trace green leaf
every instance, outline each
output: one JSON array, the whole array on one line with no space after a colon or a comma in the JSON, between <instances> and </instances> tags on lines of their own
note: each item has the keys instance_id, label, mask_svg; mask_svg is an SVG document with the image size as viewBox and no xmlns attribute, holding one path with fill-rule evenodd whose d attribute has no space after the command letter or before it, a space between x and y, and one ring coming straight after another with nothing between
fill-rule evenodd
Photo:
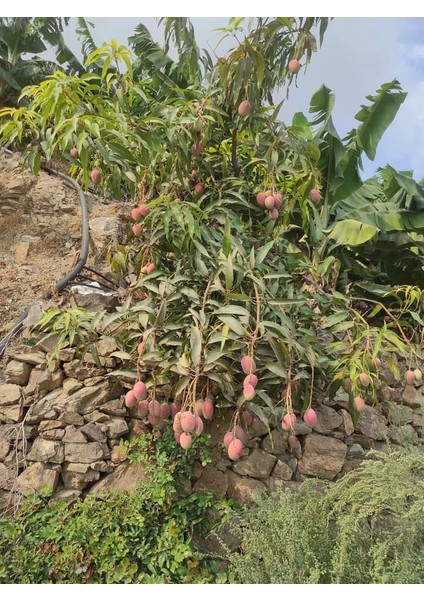
<instances>
[{"instance_id":1,"label":"green leaf","mask_svg":"<svg viewBox=\"0 0 424 600\"><path fill-rule=\"evenodd\" d=\"M200 363L202 348L202 336L199 328L195 326L191 326L191 335L190 340L191 352L191 356L192 366L196 366Z\"/></svg>"},{"instance_id":2,"label":"green leaf","mask_svg":"<svg viewBox=\"0 0 424 600\"><path fill-rule=\"evenodd\" d=\"M239 336L244 336L246 335L245 330L242 325L238 320L233 317L229 316L219 315L219 319L225 324L229 327L229 329Z\"/></svg>"},{"instance_id":3,"label":"green leaf","mask_svg":"<svg viewBox=\"0 0 424 600\"><path fill-rule=\"evenodd\" d=\"M338 245L355 246L363 244L373 239L378 234L379 228L369 225L351 219L347 219L336 223L333 228L328 234L330 238L334 239Z\"/></svg>"}]
</instances>

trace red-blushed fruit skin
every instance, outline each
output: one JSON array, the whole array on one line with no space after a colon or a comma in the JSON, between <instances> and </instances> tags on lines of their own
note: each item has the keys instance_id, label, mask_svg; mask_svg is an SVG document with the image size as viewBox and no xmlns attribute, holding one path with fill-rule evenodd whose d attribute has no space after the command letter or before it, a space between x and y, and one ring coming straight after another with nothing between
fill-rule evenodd
<instances>
[{"instance_id":1,"label":"red-blushed fruit skin","mask_svg":"<svg viewBox=\"0 0 424 600\"><path fill-rule=\"evenodd\" d=\"M283 197L282 194L278 193L274 195L275 201L275 208L279 209L283 201Z\"/></svg>"},{"instance_id":2,"label":"red-blushed fruit skin","mask_svg":"<svg viewBox=\"0 0 424 600\"><path fill-rule=\"evenodd\" d=\"M305 422L308 427L313 428L316 426L318 419L317 414L312 408L308 408L305 412L303 417Z\"/></svg>"},{"instance_id":3,"label":"red-blushed fruit skin","mask_svg":"<svg viewBox=\"0 0 424 600\"><path fill-rule=\"evenodd\" d=\"M296 435L291 435L288 437L288 441L289 445L293 450L296 449L300 448L300 443Z\"/></svg>"},{"instance_id":4,"label":"red-blushed fruit skin","mask_svg":"<svg viewBox=\"0 0 424 600\"><path fill-rule=\"evenodd\" d=\"M275 205L275 200L274 196L270 195L265 198L264 205L267 209L273 209Z\"/></svg>"},{"instance_id":5,"label":"red-blushed fruit skin","mask_svg":"<svg viewBox=\"0 0 424 600\"><path fill-rule=\"evenodd\" d=\"M277 220L279 216L279 212L277 208L273 208L273 209L269 211L268 215L271 220Z\"/></svg>"},{"instance_id":6,"label":"red-blushed fruit skin","mask_svg":"<svg viewBox=\"0 0 424 600\"><path fill-rule=\"evenodd\" d=\"M75 147L70 150L70 154L72 158L77 158L79 153L78 154L78 149Z\"/></svg>"},{"instance_id":7,"label":"red-blushed fruit skin","mask_svg":"<svg viewBox=\"0 0 424 600\"><path fill-rule=\"evenodd\" d=\"M164 402L160 404L160 418L163 420L167 420L170 416L170 407L168 403Z\"/></svg>"},{"instance_id":8,"label":"red-blushed fruit skin","mask_svg":"<svg viewBox=\"0 0 424 600\"><path fill-rule=\"evenodd\" d=\"M141 217L142 216L138 208L133 208L131 211L131 216L133 220L138 221Z\"/></svg>"},{"instance_id":9,"label":"red-blushed fruit skin","mask_svg":"<svg viewBox=\"0 0 424 600\"><path fill-rule=\"evenodd\" d=\"M149 411L148 408L149 403L148 400L143 400L139 403L138 408L138 413L141 418L143 418L147 416Z\"/></svg>"},{"instance_id":10,"label":"red-blushed fruit skin","mask_svg":"<svg viewBox=\"0 0 424 600\"><path fill-rule=\"evenodd\" d=\"M156 426L160 424L161 422L161 417L159 416L154 416L151 414L149 414L147 418L148 418L148 422L153 426Z\"/></svg>"},{"instance_id":11,"label":"red-blushed fruit skin","mask_svg":"<svg viewBox=\"0 0 424 600\"><path fill-rule=\"evenodd\" d=\"M128 408L132 408L135 406L136 402L136 398L134 393L133 390L131 390L127 392L125 396L125 406Z\"/></svg>"},{"instance_id":12,"label":"red-blushed fruit skin","mask_svg":"<svg viewBox=\"0 0 424 600\"><path fill-rule=\"evenodd\" d=\"M138 210L140 212L141 216L147 216L150 212L150 208L144 203L143 203L139 205Z\"/></svg>"},{"instance_id":13,"label":"red-blushed fruit skin","mask_svg":"<svg viewBox=\"0 0 424 600\"><path fill-rule=\"evenodd\" d=\"M421 382L423 378L422 371L418 368L414 370L414 375L416 383L417 382Z\"/></svg>"},{"instance_id":14,"label":"red-blushed fruit skin","mask_svg":"<svg viewBox=\"0 0 424 600\"><path fill-rule=\"evenodd\" d=\"M202 195L204 191L204 187L202 183L200 183L200 182L196 184L194 188L194 193L197 197L198 196Z\"/></svg>"},{"instance_id":15,"label":"red-blushed fruit skin","mask_svg":"<svg viewBox=\"0 0 424 600\"><path fill-rule=\"evenodd\" d=\"M301 65L299 61L295 59L291 59L288 64L288 68L291 73L293 74L297 74L299 71L301 67Z\"/></svg>"},{"instance_id":16,"label":"red-blushed fruit skin","mask_svg":"<svg viewBox=\"0 0 424 600\"><path fill-rule=\"evenodd\" d=\"M101 180L101 176L100 172L96 169L93 169L90 174L90 177L93 183L98 184L99 184Z\"/></svg>"},{"instance_id":17,"label":"red-blushed fruit skin","mask_svg":"<svg viewBox=\"0 0 424 600\"><path fill-rule=\"evenodd\" d=\"M201 155L202 154L204 150L203 145L199 142L195 142L191 147L191 151L192 155L196 157Z\"/></svg>"},{"instance_id":18,"label":"red-blushed fruit skin","mask_svg":"<svg viewBox=\"0 0 424 600\"><path fill-rule=\"evenodd\" d=\"M174 432L180 434L183 432L183 428L182 430L180 419L182 414L181 411L174 416L173 424L172 427Z\"/></svg>"},{"instance_id":19,"label":"red-blushed fruit skin","mask_svg":"<svg viewBox=\"0 0 424 600\"><path fill-rule=\"evenodd\" d=\"M229 444L232 442L235 437L233 432L227 432L224 436L223 443L226 448L228 448Z\"/></svg>"},{"instance_id":20,"label":"red-blushed fruit skin","mask_svg":"<svg viewBox=\"0 0 424 600\"><path fill-rule=\"evenodd\" d=\"M414 371L410 370L407 370L405 374L405 379L407 384L409 385L413 385L415 382L415 376Z\"/></svg>"},{"instance_id":21,"label":"red-blushed fruit skin","mask_svg":"<svg viewBox=\"0 0 424 600\"><path fill-rule=\"evenodd\" d=\"M241 365L242 369L245 374L250 374L255 372L256 370L256 364L253 358L249 357L248 355L244 355L241 360Z\"/></svg>"},{"instance_id":22,"label":"red-blushed fruit skin","mask_svg":"<svg viewBox=\"0 0 424 600\"><path fill-rule=\"evenodd\" d=\"M140 342L137 347L137 351L139 355L140 354L144 351L144 342Z\"/></svg>"},{"instance_id":23,"label":"red-blushed fruit skin","mask_svg":"<svg viewBox=\"0 0 424 600\"><path fill-rule=\"evenodd\" d=\"M192 443L192 437L190 433L184 432L180 435L179 441L180 445L183 449L187 450L191 447Z\"/></svg>"},{"instance_id":24,"label":"red-blushed fruit skin","mask_svg":"<svg viewBox=\"0 0 424 600\"><path fill-rule=\"evenodd\" d=\"M256 388L258 382L258 378L253 372L252 374L248 374L244 379L243 384L243 386L247 386L249 384L254 388Z\"/></svg>"},{"instance_id":25,"label":"red-blushed fruit skin","mask_svg":"<svg viewBox=\"0 0 424 600\"><path fill-rule=\"evenodd\" d=\"M375 368L377 368L377 369L381 367L381 361L378 357L374 357L376 358L373 358L372 362Z\"/></svg>"},{"instance_id":26,"label":"red-blushed fruit skin","mask_svg":"<svg viewBox=\"0 0 424 600\"><path fill-rule=\"evenodd\" d=\"M362 397L358 396L353 399L354 405L357 411L360 412L365 408L365 403Z\"/></svg>"},{"instance_id":27,"label":"red-blushed fruit skin","mask_svg":"<svg viewBox=\"0 0 424 600\"><path fill-rule=\"evenodd\" d=\"M245 100L240 103L240 104L238 108L238 114L243 117L245 117L249 115L251 111L251 105L249 101Z\"/></svg>"},{"instance_id":28,"label":"red-blushed fruit skin","mask_svg":"<svg viewBox=\"0 0 424 600\"><path fill-rule=\"evenodd\" d=\"M174 438L177 443L180 443L180 439L182 432L178 433L174 431Z\"/></svg>"},{"instance_id":29,"label":"red-blushed fruit skin","mask_svg":"<svg viewBox=\"0 0 424 600\"><path fill-rule=\"evenodd\" d=\"M134 385L133 390L134 394L138 401L139 400L143 400L147 398L147 390L146 386L143 381L139 381Z\"/></svg>"},{"instance_id":30,"label":"red-blushed fruit skin","mask_svg":"<svg viewBox=\"0 0 424 600\"><path fill-rule=\"evenodd\" d=\"M228 446L227 451L227 453L229 458L234 461L239 459L244 449L244 446L241 440L240 440L236 438L232 440Z\"/></svg>"},{"instance_id":31,"label":"red-blushed fruit skin","mask_svg":"<svg viewBox=\"0 0 424 600\"><path fill-rule=\"evenodd\" d=\"M243 396L246 401L248 401L252 400L255 395L255 388L250 384L248 384L243 387Z\"/></svg>"},{"instance_id":32,"label":"red-blushed fruit skin","mask_svg":"<svg viewBox=\"0 0 424 600\"><path fill-rule=\"evenodd\" d=\"M197 400L195 403L194 410L194 414L197 416L201 416L203 413L203 404L204 404L203 400Z\"/></svg>"},{"instance_id":33,"label":"red-blushed fruit skin","mask_svg":"<svg viewBox=\"0 0 424 600\"><path fill-rule=\"evenodd\" d=\"M189 411L186 411L181 414L180 421L182 429L187 433L191 433L195 428L196 424L195 415Z\"/></svg>"},{"instance_id":34,"label":"red-blushed fruit skin","mask_svg":"<svg viewBox=\"0 0 424 600\"><path fill-rule=\"evenodd\" d=\"M155 268L155 263L149 263L146 267L146 273L148 274L152 272Z\"/></svg>"},{"instance_id":35,"label":"red-blushed fruit skin","mask_svg":"<svg viewBox=\"0 0 424 600\"><path fill-rule=\"evenodd\" d=\"M310 192L309 196L310 196L311 201L316 204L319 204L321 200L321 195L319 191L315 188L313 188Z\"/></svg>"},{"instance_id":36,"label":"red-blushed fruit skin","mask_svg":"<svg viewBox=\"0 0 424 600\"><path fill-rule=\"evenodd\" d=\"M135 223L132 227L132 232L133 230L134 235L138 236L141 235L142 231L142 228L140 224L139 223Z\"/></svg>"},{"instance_id":37,"label":"red-blushed fruit skin","mask_svg":"<svg viewBox=\"0 0 424 600\"><path fill-rule=\"evenodd\" d=\"M265 204L265 200L267 196L265 192L259 192L256 197L256 200L258 205L263 207Z\"/></svg>"},{"instance_id":38,"label":"red-blushed fruit skin","mask_svg":"<svg viewBox=\"0 0 424 600\"><path fill-rule=\"evenodd\" d=\"M194 432L193 432L195 436L198 436L203 432L204 426L202 419L201 420L200 416L195 416L195 420L196 424L195 427Z\"/></svg>"},{"instance_id":39,"label":"red-blushed fruit skin","mask_svg":"<svg viewBox=\"0 0 424 600\"><path fill-rule=\"evenodd\" d=\"M154 417L160 418L161 414L161 410L160 403L156 400L151 400L148 406L149 414Z\"/></svg>"},{"instance_id":40,"label":"red-blushed fruit skin","mask_svg":"<svg viewBox=\"0 0 424 600\"><path fill-rule=\"evenodd\" d=\"M213 418L214 410L214 406L211 400L207 400L203 403L202 412L203 416L206 420L210 420Z\"/></svg>"},{"instance_id":41,"label":"red-blushed fruit skin","mask_svg":"<svg viewBox=\"0 0 424 600\"><path fill-rule=\"evenodd\" d=\"M291 413L285 415L282 420L282 426L283 430L287 431L290 429L294 428L297 420L295 415L293 414L295 413Z\"/></svg>"},{"instance_id":42,"label":"red-blushed fruit skin","mask_svg":"<svg viewBox=\"0 0 424 600\"><path fill-rule=\"evenodd\" d=\"M363 387L368 387L370 384L370 379L367 373L360 373L359 378L360 382Z\"/></svg>"},{"instance_id":43,"label":"red-blushed fruit skin","mask_svg":"<svg viewBox=\"0 0 424 600\"><path fill-rule=\"evenodd\" d=\"M171 411L171 414L172 418L176 418L174 417L180 412L181 408L180 404L179 403L174 401L175 402L172 402L170 407Z\"/></svg>"}]
</instances>

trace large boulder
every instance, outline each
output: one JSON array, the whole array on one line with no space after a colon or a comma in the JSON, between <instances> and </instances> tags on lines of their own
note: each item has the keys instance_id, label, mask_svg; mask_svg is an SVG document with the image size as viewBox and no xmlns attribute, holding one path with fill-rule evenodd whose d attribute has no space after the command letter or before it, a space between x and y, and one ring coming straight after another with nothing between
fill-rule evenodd
<instances>
[{"instance_id":1,"label":"large boulder","mask_svg":"<svg viewBox=\"0 0 424 600\"><path fill-rule=\"evenodd\" d=\"M125 463L119 466L111 473L92 486L89 492L91 494L98 494L112 490L117 490L123 492L131 492L144 483L147 479L143 466L141 464L125 462Z\"/></svg>"},{"instance_id":2,"label":"large boulder","mask_svg":"<svg viewBox=\"0 0 424 600\"><path fill-rule=\"evenodd\" d=\"M344 443L336 439L327 437L316 433L312 433L306 437L302 458L298 461L298 471L302 474L320 477L331 480L341 471L345 461L348 448Z\"/></svg>"}]
</instances>

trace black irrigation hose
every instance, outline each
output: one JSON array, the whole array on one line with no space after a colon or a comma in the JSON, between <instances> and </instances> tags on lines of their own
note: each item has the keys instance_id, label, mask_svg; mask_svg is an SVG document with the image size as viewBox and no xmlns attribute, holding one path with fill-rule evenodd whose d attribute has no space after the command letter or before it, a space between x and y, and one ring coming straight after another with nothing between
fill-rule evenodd
<instances>
[{"instance_id":1,"label":"black irrigation hose","mask_svg":"<svg viewBox=\"0 0 424 600\"><path fill-rule=\"evenodd\" d=\"M48 173L57 176L61 178L71 186L78 192L81 210L82 232L82 236L80 257L76 266L63 278L54 284L57 291L62 291L67 285L71 281L77 276L84 267L88 257L89 247L89 229L87 204L85 195L78 183L73 179L63 173L49 167L43 166L42 169ZM4 353L11 338L22 330L23 326L23 322L29 314L29 309L26 309L24 313L19 317L9 332L0 341L0 359ZM10 150L4 148L0 148L0 153L13 154ZM50 298L53 293L49 292L40 299L45 300Z\"/></svg>"}]
</instances>

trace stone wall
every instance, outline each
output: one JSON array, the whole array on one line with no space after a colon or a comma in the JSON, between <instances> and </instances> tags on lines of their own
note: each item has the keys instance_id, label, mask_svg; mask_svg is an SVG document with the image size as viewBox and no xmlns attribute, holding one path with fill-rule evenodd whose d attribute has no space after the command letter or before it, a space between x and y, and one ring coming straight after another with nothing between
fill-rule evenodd
<instances>
[{"instance_id":1,"label":"stone wall","mask_svg":"<svg viewBox=\"0 0 424 600\"><path fill-rule=\"evenodd\" d=\"M81 361L76 359L74 349L63 349L57 359L52 356L52 344L44 343L34 347L9 352L7 365L0 374L0 499L6 505L15 502L23 496L49 488L55 498L75 499L84 493L101 491L111 486L124 490L130 489L144 478L142 465L129 464L126 455L119 446L119 440L144 433L149 427L138 415L135 409L129 410L124 405L125 386L107 376L120 359L113 356L117 346L106 338L96 343L101 367L95 364L90 353ZM263 424L249 431L251 438L241 458L233 463L226 455L222 442L232 418L232 410L216 411L214 418L205 428L211 435L212 463L204 468L198 461L194 465L192 485L194 491L212 490L221 498L227 497L247 503L252 492L272 490L280 486L296 487L306 477L314 476L333 481L358 465L372 447L384 451L394 447L423 444L423 425L424 389L421 385L407 386L397 383L389 373L383 373L378 405L366 407L355 427L348 411L348 395L340 391L333 400L326 399L321 405L315 407L319 420L313 431L299 418L295 430L302 448L290 450L287 439L289 434L278 428L269 432Z\"/></svg>"}]
</instances>

